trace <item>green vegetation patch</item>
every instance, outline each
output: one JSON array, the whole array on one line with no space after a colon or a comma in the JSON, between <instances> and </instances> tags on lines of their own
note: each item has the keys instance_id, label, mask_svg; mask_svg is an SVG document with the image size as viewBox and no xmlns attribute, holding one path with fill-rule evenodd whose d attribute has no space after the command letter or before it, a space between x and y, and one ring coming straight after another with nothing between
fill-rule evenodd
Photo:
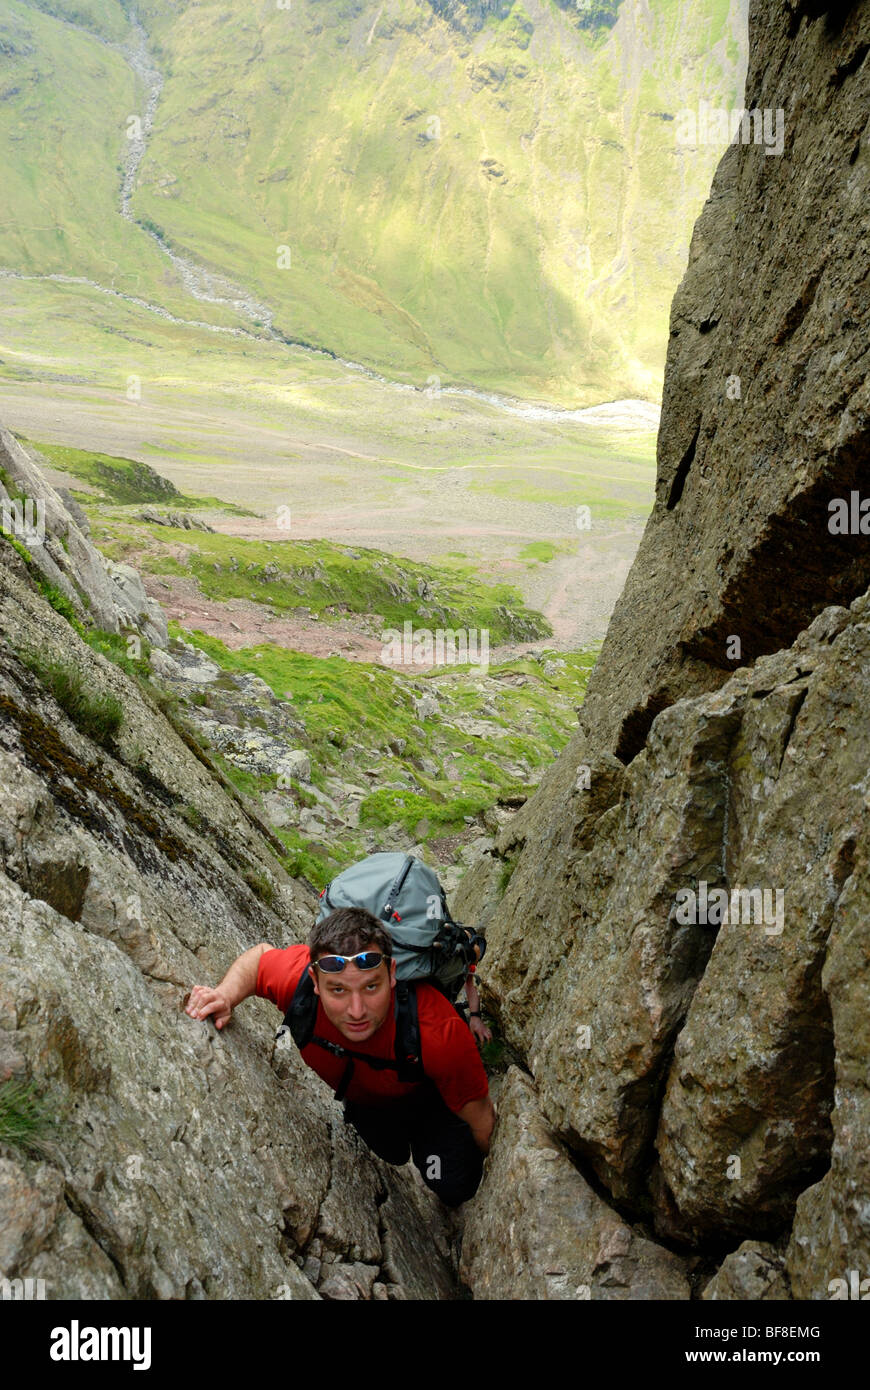
<instances>
[{"instance_id":1,"label":"green vegetation patch","mask_svg":"<svg viewBox=\"0 0 870 1390\"><path fill-rule=\"evenodd\" d=\"M571 552L576 554L576 546L565 542L557 544L549 542L542 541L530 543L521 550L518 559L542 563L546 563L554 559L558 555Z\"/></svg>"},{"instance_id":2,"label":"green vegetation patch","mask_svg":"<svg viewBox=\"0 0 870 1390\"><path fill-rule=\"evenodd\" d=\"M187 502L170 481L159 474L148 465L128 458L110 456L66 446L38 442L21 439L24 446L39 451L51 466L72 474L97 489L102 501L123 504L159 501L176 503Z\"/></svg>"},{"instance_id":3,"label":"green vegetation patch","mask_svg":"<svg viewBox=\"0 0 870 1390\"><path fill-rule=\"evenodd\" d=\"M87 690L81 670L60 661L45 659L35 654L22 653L21 659L35 674L80 731L101 744L107 745L120 728L123 721L123 706L112 693L94 694Z\"/></svg>"},{"instance_id":4,"label":"green vegetation patch","mask_svg":"<svg viewBox=\"0 0 870 1390\"><path fill-rule=\"evenodd\" d=\"M391 555L371 548L343 547L322 540L261 542L230 536L154 526L148 528L155 543L183 544L190 549L186 568L171 556L138 556L139 566L154 573L193 573L203 594L212 600L253 599L284 613L303 607L325 618L347 613L381 616L384 628L402 629L404 621L411 621L416 629L488 632L490 644L533 640L551 635L552 630L544 615L526 606L517 588L506 584L488 584L477 578L469 565L436 566ZM114 539L100 548L115 559L138 548L124 539L121 526L108 528Z\"/></svg>"},{"instance_id":5,"label":"green vegetation patch","mask_svg":"<svg viewBox=\"0 0 870 1390\"><path fill-rule=\"evenodd\" d=\"M345 859L335 856L319 845L311 845L307 838L297 831L290 829L277 828L272 832L287 846L287 854L282 857L282 862L290 877L305 877L318 891L325 887L327 882L345 867L362 857L365 852L357 848Z\"/></svg>"},{"instance_id":6,"label":"green vegetation patch","mask_svg":"<svg viewBox=\"0 0 870 1390\"><path fill-rule=\"evenodd\" d=\"M18 483L4 467L0 466L0 480L11 501L20 501L22 502L26 500L26 494L20 491Z\"/></svg>"},{"instance_id":7,"label":"green vegetation patch","mask_svg":"<svg viewBox=\"0 0 870 1390\"><path fill-rule=\"evenodd\" d=\"M32 556L25 546L10 532L0 525L0 537L9 544L24 561L28 569L35 568Z\"/></svg>"},{"instance_id":8,"label":"green vegetation patch","mask_svg":"<svg viewBox=\"0 0 870 1390\"><path fill-rule=\"evenodd\" d=\"M179 492L175 485L144 462L48 443L37 442L18 436L22 444L41 453L50 465L73 475L96 489L96 493L77 493L77 497L85 506L100 502L121 505L163 503L171 504L173 509L190 511L202 508L221 508L237 515L254 515L250 511L213 497L202 497Z\"/></svg>"},{"instance_id":9,"label":"green vegetation patch","mask_svg":"<svg viewBox=\"0 0 870 1390\"><path fill-rule=\"evenodd\" d=\"M38 587L43 595L54 609L62 616L82 635L84 630L77 617L75 608L68 596L56 586L47 581L42 575L37 573L36 578Z\"/></svg>"},{"instance_id":10,"label":"green vegetation patch","mask_svg":"<svg viewBox=\"0 0 870 1390\"><path fill-rule=\"evenodd\" d=\"M426 822L426 835L461 830L465 828L464 816L477 816L492 805L494 797L492 787L480 786L463 794L456 795L449 801L436 801L414 790L381 789L373 793L362 802L360 808L360 825L385 825L400 824L410 838L417 839L421 821Z\"/></svg>"},{"instance_id":11,"label":"green vegetation patch","mask_svg":"<svg viewBox=\"0 0 870 1390\"><path fill-rule=\"evenodd\" d=\"M592 650L520 658L490 667L485 698L481 693L478 672L453 666L419 674L350 661L340 657L316 658L269 644L232 651L218 639L171 622L170 632L193 643L228 673L257 672L279 698L290 700L305 730L314 786L332 795L331 777L363 787L365 777L376 771L369 793L359 800L359 828L396 826L396 837L426 841L463 831L495 804L520 804L536 780L530 770L546 768L570 737L595 654ZM365 841L353 827L332 825L323 835L304 834L295 828L277 828L274 832L286 847L285 868L321 888L330 877L366 852ZM233 784L255 801L277 787L276 774L240 771L217 751L212 756ZM420 717L414 701L429 690L439 699L440 717ZM318 807L310 788L296 783L284 790L298 806ZM485 718L489 731L468 735L463 722ZM480 710L484 697L488 707L485 717Z\"/></svg>"},{"instance_id":12,"label":"green vegetation patch","mask_svg":"<svg viewBox=\"0 0 870 1390\"><path fill-rule=\"evenodd\" d=\"M326 753L327 743L334 750L357 740L386 747L390 739L403 735L409 738L416 716L410 694L398 696L394 675L387 669L363 663L350 662L339 657L317 658L268 643L232 651L219 639L197 631L187 632L173 622L169 627L174 636L182 633L224 670L239 674L255 671L280 699L290 698L303 719L314 746Z\"/></svg>"},{"instance_id":13,"label":"green vegetation patch","mask_svg":"<svg viewBox=\"0 0 870 1390\"><path fill-rule=\"evenodd\" d=\"M38 1095L34 1084L13 1078L0 1085L0 1144L26 1151L41 1151L44 1147L44 1137L54 1124L54 1120L45 1103Z\"/></svg>"},{"instance_id":14,"label":"green vegetation patch","mask_svg":"<svg viewBox=\"0 0 870 1390\"><path fill-rule=\"evenodd\" d=\"M148 680L150 676L150 664L149 659L151 646L146 639L137 636L136 647L141 654L136 657L131 656L127 637L100 629L93 629L84 633L83 639L92 649L99 652L125 671L127 675Z\"/></svg>"}]
</instances>

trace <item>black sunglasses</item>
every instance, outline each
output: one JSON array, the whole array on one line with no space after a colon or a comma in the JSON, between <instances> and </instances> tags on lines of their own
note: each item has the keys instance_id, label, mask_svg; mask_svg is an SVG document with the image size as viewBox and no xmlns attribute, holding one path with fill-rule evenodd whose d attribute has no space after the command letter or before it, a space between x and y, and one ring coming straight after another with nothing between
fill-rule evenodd
<instances>
[{"instance_id":1,"label":"black sunglasses","mask_svg":"<svg viewBox=\"0 0 870 1390\"><path fill-rule=\"evenodd\" d=\"M322 956L312 964L327 973L340 973L348 963L355 963L360 970L373 970L383 961L387 961L391 958L378 951L364 951L351 956L335 955Z\"/></svg>"}]
</instances>

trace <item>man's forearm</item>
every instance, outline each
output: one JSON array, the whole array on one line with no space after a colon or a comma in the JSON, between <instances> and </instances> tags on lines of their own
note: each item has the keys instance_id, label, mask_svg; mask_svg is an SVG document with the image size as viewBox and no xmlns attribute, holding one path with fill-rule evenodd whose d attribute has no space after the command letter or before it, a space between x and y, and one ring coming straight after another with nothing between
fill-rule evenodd
<instances>
[{"instance_id":1,"label":"man's forearm","mask_svg":"<svg viewBox=\"0 0 870 1390\"><path fill-rule=\"evenodd\" d=\"M488 1154L490 1146L490 1140L495 1121L495 1113L491 1099L487 1096L480 1100L469 1102L457 1112L458 1116L468 1124L477 1145L484 1154Z\"/></svg>"},{"instance_id":2,"label":"man's forearm","mask_svg":"<svg viewBox=\"0 0 870 1390\"><path fill-rule=\"evenodd\" d=\"M273 948L267 943L260 943L244 953L231 965L224 978L216 988L224 995L231 1009L256 992L259 963L261 957L264 952Z\"/></svg>"}]
</instances>

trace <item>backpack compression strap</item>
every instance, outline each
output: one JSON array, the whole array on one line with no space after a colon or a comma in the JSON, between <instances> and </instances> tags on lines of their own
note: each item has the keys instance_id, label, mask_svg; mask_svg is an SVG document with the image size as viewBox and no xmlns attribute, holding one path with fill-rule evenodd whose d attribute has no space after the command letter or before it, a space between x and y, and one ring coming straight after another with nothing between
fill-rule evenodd
<instances>
[{"instance_id":1,"label":"backpack compression strap","mask_svg":"<svg viewBox=\"0 0 870 1390\"><path fill-rule=\"evenodd\" d=\"M343 1100L354 1074L354 1060L363 1061L375 1070L394 1069L400 1082L408 1083L422 1081L425 1077L421 1056L420 1034L416 990L413 982L397 981L394 1007L396 1023L394 1059L380 1058L349 1049L320 1037L314 1033L318 1001L307 967L303 972L283 1021L299 1050L313 1043L335 1056L348 1058L347 1065L335 1094L337 1100Z\"/></svg>"},{"instance_id":2,"label":"backpack compression strap","mask_svg":"<svg viewBox=\"0 0 870 1390\"><path fill-rule=\"evenodd\" d=\"M381 910L380 915L383 921L389 923L394 915L394 906L406 878L415 861L413 856L408 854L388 893L387 900Z\"/></svg>"}]
</instances>

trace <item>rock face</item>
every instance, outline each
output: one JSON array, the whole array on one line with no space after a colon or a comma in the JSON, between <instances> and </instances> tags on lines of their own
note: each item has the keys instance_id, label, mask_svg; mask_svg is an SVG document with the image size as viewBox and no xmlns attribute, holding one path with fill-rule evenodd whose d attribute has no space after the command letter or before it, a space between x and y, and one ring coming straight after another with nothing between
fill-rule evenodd
<instances>
[{"instance_id":1,"label":"rock face","mask_svg":"<svg viewBox=\"0 0 870 1390\"><path fill-rule=\"evenodd\" d=\"M214 533L214 528L210 526L200 518L186 513L169 512L165 514L160 513L151 507L146 507L138 514L139 518L152 524L183 529L197 529L206 532Z\"/></svg>"},{"instance_id":2,"label":"rock face","mask_svg":"<svg viewBox=\"0 0 870 1390\"><path fill-rule=\"evenodd\" d=\"M0 1081L32 1082L57 1124L37 1154L0 1144L0 1278L45 1280L46 1298L451 1298L457 1290L448 1226L436 1198L407 1170L386 1169L346 1127L330 1091L274 1036L281 1017L264 1001L248 1000L225 1033L186 1017L182 1002L193 983L214 983L240 952L261 940L286 946L308 932L318 899L309 885L286 877L255 817L231 795L125 673L81 641L72 626L44 600L13 547L0 539L0 928ZM16 653L33 649L78 671L91 695L113 693L123 704L123 721L114 738L99 745L77 727Z\"/></svg>"},{"instance_id":3,"label":"rock face","mask_svg":"<svg viewBox=\"0 0 870 1390\"><path fill-rule=\"evenodd\" d=\"M509 11L508 0L430 0L431 8L438 14L460 27L469 27L473 30L480 28L488 17L494 15L501 17Z\"/></svg>"},{"instance_id":4,"label":"rock face","mask_svg":"<svg viewBox=\"0 0 870 1390\"><path fill-rule=\"evenodd\" d=\"M538 1111L532 1084L513 1066L499 1095L499 1127L489 1160L485 1194L469 1205L463 1236L462 1274L479 1299L687 1299L691 1293L684 1260L638 1234L593 1191L548 1131ZM492 1230L506 1233L505 1242L493 1259Z\"/></svg>"},{"instance_id":5,"label":"rock face","mask_svg":"<svg viewBox=\"0 0 870 1390\"><path fill-rule=\"evenodd\" d=\"M870 703L870 600L865 596L848 609L827 609L793 647L738 672L718 691L678 702L656 718L643 752L627 767L593 766L590 789L578 791L572 764L555 821L565 829L542 850L535 815L542 793L524 808L496 845L509 857L522 824L525 843L503 899L490 918L488 966L484 978L509 1040L534 1070L540 1102L551 1125L617 1197L649 1210L661 1234L688 1240L778 1232L794 1210L795 1200L830 1154L836 1035L821 972L852 881L857 846L867 829L868 791L854 770L870 764L866 714ZM729 921L693 921L681 895L694 893L701 918L704 884L708 897L725 888ZM564 894L562 919L547 915L547 887L554 875ZM467 918L476 911L470 875L459 890L458 911ZM483 897L492 892L491 874L477 873ZM858 1000L848 1010L856 1028Z\"/></svg>"},{"instance_id":6,"label":"rock face","mask_svg":"<svg viewBox=\"0 0 870 1390\"><path fill-rule=\"evenodd\" d=\"M168 623L158 602L147 597L140 575L132 566L124 563L104 560L105 569L112 585L112 596L120 626L139 631L151 644L159 649L165 649L168 644Z\"/></svg>"},{"instance_id":7,"label":"rock face","mask_svg":"<svg viewBox=\"0 0 870 1390\"><path fill-rule=\"evenodd\" d=\"M831 1141L835 1036L830 995L822 985L822 971L855 868L856 847L867 830L868 797L855 780L855 768L870 763L867 714L870 703L870 610L866 596L847 610L827 609L791 651L759 660L746 681L737 676L701 703L720 703L726 716L742 706L742 717L726 763L730 779L728 841L723 843L724 881L732 886L773 888L782 905L777 918L775 897L763 924L747 923L745 914L720 926L709 963L678 1036L664 1096L656 1142L663 1175L682 1216L698 1231L739 1233L781 1231L810 1172L827 1164ZM670 721L685 702L662 715L660 722Z\"/></svg>"},{"instance_id":8,"label":"rock face","mask_svg":"<svg viewBox=\"0 0 870 1390\"><path fill-rule=\"evenodd\" d=\"M790 1299L789 1283L783 1272L783 1254L772 1244L744 1242L738 1250L727 1256L714 1277L706 1286L700 1296L706 1301L782 1301Z\"/></svg>"},{"instance_id":9,"label":"rock face","mask_svg":"<svg viewBox=\"0 0 870 1390\"><path fill-rule=\"evenodd\" d=\"M11 433L0 425L0 522L30 554L30 562L47 583L59 589L72 604L79 617L113 634L123 630L138 633L160 649L167 646L167 622L158 602L147 597L138 573L128 565L109 563L89 541L86 515L65 488L57 492Z\"/></svg>"},{"instance_id":10,"label":"rock face","mask_svg":"<svg viewBox=\"0 0 870 1390\"><path fill-rule=\"evenodd\" d=\"M831 1298L833 1281L850 1281L850 1272L859 1271L859 1280L865 1279L870 1257L870 1093L867 1061L870 1050L870 953L867 924L870 883L866 829L857 846L853 873L844 887L832 927L822 975L822 986L830 1002L835 1044L835 1102L831 1117L833 1129L830 1168L822 1180L800 1196L787 1255L787 1266L794 1297L808 1299ZM866 784L866 763L862 773Z\"/></svg>"},{"instance_id":11,"label":"rock face","mask_svg":"<svg viewBox=\"0 0 870 1390\"><path fill-rule=\"evenodd\" d=\"M868 711L870 707L870 523L846 535L829 526L841 504L860 518L860 488L868 479L867 273L869 5L798 4L752 5L746 107L784 112L784 148L780 158L751 143L728 149L695 232L688 270L674 303L659 449L656 505L594 671L575 737L532 797L462 883L454 911L489 928L484 997L533 1077L523 1103L547 1133L653 1237L698 1254L732 1248L705 1298L831 1298L831 1282L870 1267L868 1055ZM557 1180L539 1176L525 1216L530 1232L571 1207ZM515 1249L516 1227L492 1208L491 1259ZM485 1205L516 1135L500 1135L479 1202ZM466 1249L464 1267L475 1295L488 1293L494 1275ZM524 1296L528 1275L499 1274L505 1296Z\"/></svg>"},{"instance_id":12,"label":"rock face","mask_svg":"<svg viewBox=\"0 0 870 1390\"><path fill-rule=\"evenodd\" d=\"M830 534L828 504L866 481L870 399L866 355L870 309L865 285L870 263L867 216L870 157L866 143L868 14L866 3L832 6L795 0L771 5L758 2L750 10L750 61L744 107L783 113L784 151L780 158L753 144L733 146L723 160L693 237L687 273L673 303L658 451L656 505L610 626L601 664L591 680L581 722L600 746L609 746L626 762L641 749L654 715L677 698L721 685L735 666L787 645L828 604L847 605L870 584L870 556L865 536Z\"/></svg>"}]
</instances>

